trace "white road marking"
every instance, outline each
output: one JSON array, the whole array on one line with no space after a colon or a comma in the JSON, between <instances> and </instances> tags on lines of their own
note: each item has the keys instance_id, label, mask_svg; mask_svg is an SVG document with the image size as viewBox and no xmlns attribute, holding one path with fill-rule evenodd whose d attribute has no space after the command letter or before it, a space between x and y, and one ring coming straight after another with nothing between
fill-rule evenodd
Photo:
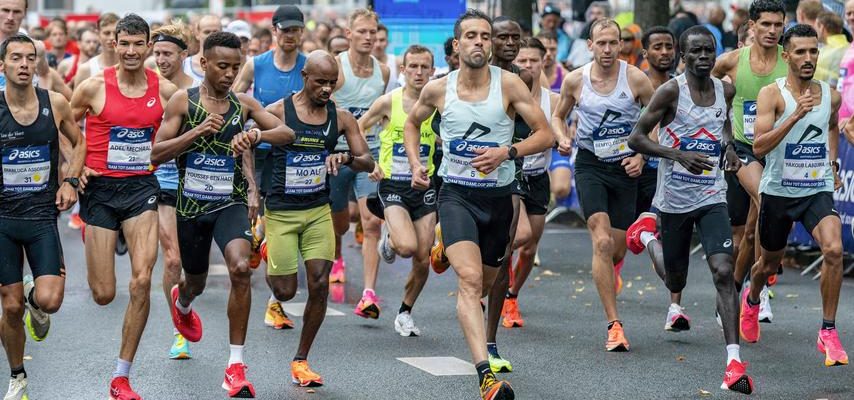
<instances>
[{"instance_id":1,"label":"white road marking","mask_svg":"<svg viewBox=\"0 0 854 400\"><path fill-rule=\"evenodd\" d=\"M299 317L303 316L304 310L306 303L288 302L282 304L282 309L290 316L294 316ZM326 316L345 316L346 314L327 306Z\"/></svg>"},{"instance_id":2,"label":"white road marking","mask_svg":"<svg viewBox=\"0 0 854 400\"><path fill-rule=\"evenodd\" d=\"M397 360L436 376L448 376L471 375L476 375L477 373L474 367L471 363L462 360L455 357L405 357L401 358L397 358Z\"/></svg>"}]
</instances>

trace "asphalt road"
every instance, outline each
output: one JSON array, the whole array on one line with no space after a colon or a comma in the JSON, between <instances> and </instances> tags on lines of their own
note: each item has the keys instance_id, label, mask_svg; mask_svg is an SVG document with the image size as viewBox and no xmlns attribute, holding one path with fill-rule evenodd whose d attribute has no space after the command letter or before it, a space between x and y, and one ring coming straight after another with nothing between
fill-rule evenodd
<instances>
[{"instance_id":1,"label":"asphalt road","mask_svg":"<svg viewBox=\"0 0 854 400\"><path fill-rule=\"evenodd\" d=\"M646 399L733 398L742 396L720 390L726 355L721 331L714 319L714 290L706 264L700 256L694 256L684 303L693 323L691 332L667 333L663 328L669 298L665 288L652 271L647 257L629 256L623 274L627 286L619 298L619 308L632 349L627 353L605 353L606 323L590 273L590 241L586 231L549 224L541 246L542 265L534 271L519 300L527 325L520 329L499 329L499 351L514 364L514 373L502 375L512 383L519 399ZM344 315L328 316L308 357L313 369L322 374L327 384L311 392L290 384L289 363L296 349L299 330L275 331L263 325L264 306L269 294L262 269L253 275L253 304L245 354L249 377L262 399L478 399L476 375L436 376L398 360L411 357L454 357L468 363L471 358L455 317L455 274L451 271L439 276L432 273L413 314L423 336L403 339L392 330L409 264L405 259L381 267L377 291L384 307L379 321L362 319L351 313L361 294L361 256L350 235L344 241L348 283L332 288L330 308ZM118 293L112 304L102 307L95 305L87 285L82 243L78 232L66 228L64 219L59 223L64 245L68 278L64 307L54 316L50 337L40 344L30 340L26 349L31 399L106 399L108 384L118 351L122 318L128 299L129 257L117 259ZM775 288L774 324L763 324L761 343L742 346L742 358L748 362L758 390L753 397L767 399L854 399L854 370L849 367L824 368L822 356L815 350L815 337L821 321L818 285L789 268ZM173 329L160 283L160 264L153 275L151 316L130 375L134 387L145 399L218 399L227 397L220 386L228 357L226 302L229 283L221 268L214 267L206 292L193 304L205 323L204 341L191 346L193 360L175 361L167 359ZM851 283L846 282L840 303L838 323L843 343L854 349L850 318L854 310ZM303 289L291 303L305 302L306 294ZM222 263L218 253L213 262Z\"/></svg>"}]
</instances>

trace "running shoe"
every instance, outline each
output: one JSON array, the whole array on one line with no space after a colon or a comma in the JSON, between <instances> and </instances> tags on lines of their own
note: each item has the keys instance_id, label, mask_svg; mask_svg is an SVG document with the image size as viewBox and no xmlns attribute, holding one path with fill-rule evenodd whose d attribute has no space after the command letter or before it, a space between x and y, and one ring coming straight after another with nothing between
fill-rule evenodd
<instances>
[{"instance_id":1,"label":"running shoe","mask_svg":"<svg viewBox=\"0 0 854 400\"><path fill-rule=\"evenodd\" d=\"M754 387L752 378L746 374L746 368L749 364L735 360L731 360L727 366L722 384L720 389L734 391L749 395L753 392Z\"/></svg>"},{"instance_id":2,"label":"running shoe","mask_svg":"<svg viewBox=\"0 0 854 400\"><path fill-rule=\"evenodd\" d=\"M364 318L378 319L381 310L379 306L379 301L373 291L366 291L363 295L360 301L354 310L354 314Z\"/></svg>"},{"instance_id":3,"label":"running shoe","mask_svg":"<svg viewBox=\"0 0 854 400\"><path fill-rule=\"evenodd\" d=\"M496 354L488 354L488 359L490 366L491 371L494 373L510 373L513 369L511 364L508 360L504 359L496 352Z\"/></svg>"},{"instance_id":4,"label":"running shoe","mask_svg":"<svg viewBox=\"0 0 854 400\"><path fill-rule=\"evenodd\" d=\"M113 378L110 384L110 400L142 400L141 396L134 392L130 385L129 380L127 377L120 376L120 377Z\"/></svg>"},{"instance_id":5,"label":"running shoe","mask_svg":"<svg viewBox=\"0 0 854 400\"><path fill-rule=\"evenodd\" d=\"M333 262L329 278L330 283L345 283L345 273L346 265L343 257L339 257Z\"/></svg>"},{"instance_id":6,"label":"running shoe","mask_svg":"<svg viewBox=\"0 0 854 400\"><path fill-rule=\"evenodd\" d=\"M125 255L128 251L128 246L124 235L121 229L119 231L117 241L116 239L115 253L120 256Z\"/></svg>"},{"instance_id":7,"label":"running shoe","mask_svg":"<svg viewBox=\"0 0 854 400\"><path fill-rule=\"evenodd\" d=\"M440 224L436 224L435 231L436 244L431 249L431 268L438 274L442 274L451 266L445 254L445 251L442 239L441 228Z\"/></svg>"},{"instance_id":8,"label":"running shoe","mask_svg":"<svg viewBox=\"0 0 854 400\"><path fill-rule=\"evenodd\" d=\"M175 360L182 360L191 358L189 346L188 341L180 333L176 333L174 337L173 343L170 350L169 358Z\"/></svg>"},{"instance_id":9,"label":"running shoe","mask_svg":"<svg viewBox=\"0 0 854 400\"><path fill-rule=\"evenodd\" d=\"M27 379L24 374L20 374L15 378L10 379L8 391L4 397L4 400L29 400L27 389Z\"/></svg>"},{"instance_id":10,"label":"running shoe","mask_svg":"<svg viewBox=\"0 0 854 400\"><path fill-rule=\"evenodd\" d=\"M758 318L760 322L765 323L771 323L773 318L773 313L771 309L770 300L770 290L768 286L764 286L760 294L760 301Z\"/></svg>"},{"instance_id":11,"label":"running shoe","mask_svg":"<svg viewBox=\"0 0 854 400\"><path fill-rule=\"evenodd\" d=\"M641 239L641 234L644 232L656 233L656 214L649 212L644 212L639 215L637 220L630 226L626 232L626 240L627 248L633 253L637 255L644 251L645 247Z\"/></svg>"},{"instance_id":12,"label":"running shoe","mask_svg":"<svg viewBox=\"0 0 854 400\"><path fill-rule=\"evenodd\" d=\"M839 339L837 329L821 329L819 332L817 342L817 350L826 356L824 364L828 367L848 364L848 357Z\"/></svg>"},{"instance_id":13,"label":"running shoe","mask_svg":"<svg viewBox=\"0 0 854 400\"><path fill-rule=\"evenodd\" d=\"M344 304L346 301L346 291L345 284L339 283L329 283L329 298L331 302L338 304Z\"/></svg>"},{"instance_id":14,"label":"running shoe","mask_svg":"<svg viewBox=\"0 0 854 400\"><path fill-rule=\"evenodd\" d=\"M540 266L541 262L538 252L534 254L536 255L535 256L533 262L533 266L536 267Z\"/></svg>"},{"instance_id":15,"label":"running shoe","mask_svg":"<svg viewBox=\"0 0 854 400\"><path fill-rule=\"evenodd\" d=\"M261 257L261 260L265 262L266 263L268 259L268 251L267 247L266 238L261 244L259 248L259 253Z\"/></svg>"},{"instance_id":16,"label":"running shoe","mask_svg":"<svg viewBox=\"0 0 854 400\"><path fill-rule=\"evenodd\" d=\"M179 312L175 304L178 299L179 294L178 285L172 287L170 307L173 323L175 327L184 338L191 342L197 342L201 340L203 332L203 328L202 323L196 311L191 309L190 313L186 314L186 315Z\"/></svg>"},{"instance_id":17,"label":"running shoe","mask_svg":"<svg viewBox=\"0 0 854 400\"><path fill-rule=\"evenodd\" d=\"M480 386L481 396L482 400L512 400L516 398L513 390L509 383L505 381L498 381L493 374L488 374L481 383Z\"/></svg>"},{"instance_id":18,"label":"running shoe","mask_svg":"<svg viewBox=\"0 0 854 400\"><path fill-rule=\"evenodd\" d=\"M261 247L265 243L264 232L264 227L260 217L251 226L252 239L251 244L250 268L254 269L258 268L262 259L266 261L266 255L262 255Z\"/></svg>"},{"instance_id":19,"label":"running shoe","mask_svg":"<svg viewBox=\"0 0 854 400\"><path fill-rule=\"evenodd\" d=\"M41 310L37 309L35 305L31 304L29 300L32 292L35 289L32 275L26 275L23 280L24 292L24 301L27 311L25 317L25 324L30 335L34 340L39 342L44 340L48 335L51 324L50 319L50 315Z\"/></svg>"},{"instance_id":20,"label":"running shoe","mask_svg":"<svg viewBox=\"0 0 854 400\"><path fill-rule=\"evenodd\" d=\"M773 274L767 278L767 286L770 287L776 285L778 278L777 274Z\"/></svg>"},{"instance_id":21,"label":"running shoe","mask_svg":"<svg viewBox=\"0 0 854 400\"><path fill-rule=\"evenodd\" d=\"M236 363L229 365L225 372L222 388L226 390L230 398L255 398L255 390L253 384L246 379L246 365L242 363Z\"/></svg>"},{"instance_id":22,"label":"running shoe","mask_svg":"<svg viewBox=\"0 0 854 400\"><path fill-rule=\"evenodd\" d=\"M85 223L79 215L79 213L73 213L72 215L71 213L68 223L68 227L72 229L78 230L85 226Z\"/></svg>"},{"instance_id":23,"label":"running shoe","mask_svg":"<svg viewBox=\"0 0 854 400\"><path fill-rule=\"evenodd\" d=\"M399 313L395 319L394 324L395 331L403 337L416 337L421 335L420 330L415 326L414 321L409 312L402 312L404 313Z\"/></svg>"},{"instance_id":24,"label":"running shoe","mask_svg":"<svg viewBox=\"0 0 854 400\"><path fill-rule=\"evenodd\" d=\"M743 340L752 343L758 342L760 335L760 326L758 322L758 316L760 309L760 305L750 305L747 300L750 290L746 287L742 292L740 319L740 333Z\"/></svg>"},{"instance_id":25,"label":"running shoe","mask_svg":"<svg viewBox=\"0 0 854 400\"><path fill-rule=\"evenodd\" d=\"M276 301L269 301L268 299L264 322L266 326L271 327L278 330L283 329L294 329L294 323L286 314L283 310L280 302Z\"/></svg>"},{"instance_id":26,"label":"running shoe","mask_svg":"<svg viewBox=\"0 0 854 400\"><path fill-rule=\"evenodd\" d=\"M723 328L722 323L721 317L717 310L715 312L715 317L716 321L720 328Z\"/></svg>"},{"instance_id":27,"label":"running shoe","mask_svg":"<svg viewBox=\"0 0 854 400\"><path fill-rule=\"evenodd\" d=\"M676 304L671 304L669 308L665 325L665 330L671 332L678 332L690 330L690 318L685 313L684 308Z\"/></svg>"},{"instance_id":28,"label":"running shoe","mask_svg":"<svg viewBox=\"0 0 854 400\"><path fill-rule=\"evenodd\" d=\"M615 287L616 295L620 294L623 288L623 281L621 277L621 271L625 261L621 259L620 261L614 264L615 282Z\"/></svg>"},{"instance_id":29,"label":"running shoe","mask_svg":"<svg viewBox=\"0 0 854 400\"><path fill-rule=\"evenodd\" d=\"M396 254L391 248L389 244L389 236L390 234L388 228L387 223L383 223L381 229L381 236L379 241L377 245L378 252L382 257L384 261L388 264L393 264L396 258Z\"/></svg>"},{"instance_id":30,"label":"running shoe","mask_svg":"<svg viewBox=\"0 0 854 400\"><path fill-rule=\"evenodd\" d=\"M615 352L624 352L629 351L629 343L625 336L622 323L617 320L612 327L608 331L608 336L605 347L606 351Z\"/></svg>"},{"instance_id":31,"label":"running shoe","mask_svg":"<svg viewBox=\"0 0 854 400\"><path fill-rule=\"evenodd\" d=\"M291 361L291 369L292 381L293 383L302 387L316 387L324 385L323 378L318 374L311 370L306 360Z\"/></svg>"},{"instance_id":32,"label":"running shoe","mask_svg":"<svg viewBox=\"0 0 854 400\"><path fill-rule=\"evenodd\" d=\"M524 321L518 308L518 298L505 298L503 308L502 307L503 320L502 324L505 328L524 327Z\"/></svg>"},{"instance_id":33,"label":"running shoe","mask_svg":"<svg viewBox=\"0 0 854 400\"><path fill-rule=\"evenodd\" d=\"M360 246L363 244L364 238L364 234L362 224L360 220L356 225L354 235L356 243Z\"/></svg>"}]
</instances>

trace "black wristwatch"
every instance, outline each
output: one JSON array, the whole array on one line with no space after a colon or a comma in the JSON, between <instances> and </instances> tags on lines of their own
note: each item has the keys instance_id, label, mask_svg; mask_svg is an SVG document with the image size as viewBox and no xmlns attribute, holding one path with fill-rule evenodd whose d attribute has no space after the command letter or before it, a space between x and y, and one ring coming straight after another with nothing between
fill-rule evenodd
<instances>
[{"instance_id":1,"label":"black wristwatch","mask_svg":"<svg viewBox=\"0 0 854 400\"><path fill-rule=\"evenodd\" d=\"M347 159L341 164L347 166L348 166L352 164L354 160L355 157L349 152L346 152Z\"/></svg>"},{"instance_id":2,"label":"black wristwatch","mask_svg":"<svg viewBox=\"0 0 854 400\"><path fill-rule=\"evenodd\" d=\"M835 172L837 172L838 173L840 169L840 165L838 161L834 160L835 161L831 161L831 163L830 163Z\"/></svg>"},{"instance_id":3,"label":"black wristwatch","mask_svg":"<svg viewBox=\"0 0 854 400\"><path fill-rule=\"evenodd\" d=\"M508 145L508 156L511 161L516 159L518 150L514 147L512 145Z\"/></svg>"},{"instance_id":4,"label":"black wristwatch","mask_svg":"<svg viewBox=\"0 0 854 400\"><path fill-rule=\"evenodd\" d=\"M63 182L66 182L70 184L73 188L77 189L79 186L79 178L75 177L68 177L64 179L63 178Z\"/></svg>"}]
</instances>

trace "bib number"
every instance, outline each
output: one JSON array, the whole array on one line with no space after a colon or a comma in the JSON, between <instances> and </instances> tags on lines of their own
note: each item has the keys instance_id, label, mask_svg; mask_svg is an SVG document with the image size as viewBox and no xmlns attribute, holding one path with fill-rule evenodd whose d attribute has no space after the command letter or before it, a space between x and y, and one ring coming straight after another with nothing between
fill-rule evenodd
<instances>
[{"instance_id":1,"label":"bib number","mask_svg":"<svg viewBox=\"0 0 854 400\"><path fill-rule=\"evenodd\" d=\"M47 189L51 166L49 145L41 145L37 146L13 147L2 149L2 165L3 191L20 193L41 191Z\"/></svg>"},{"instance_id":2,"label":"bib number","mask_svg":"<svg viewBox=\"0 0 854 400\"><path fill-rule=\"evenodd\" d=\"M824 143L806 144L791 144L786 145L783 170L782 186L786 187L803 188L817 188L825 186L825 174L827 171L827 160L826 147Z\"/></svg>"},{"instance_id":3,"label":"bib number","mask_svg":"<svg viewBox=\"0 0 854 400\"><path fill-rule=\"evenodd\" d=\"M751 142L754 140L754 128L757 112L757 108L756 101L744 101L743 106L743 132L746 139Z\"/></svg>"},{"instance_id":4,"label":"bib number","mask_svg":"<svg viewBox=\"0 0 854 400\"><path fill-rule=\"evenodd\" d=\"M594 154L601 160L607 162L614 162L630 156L633 152L628 145L628 137L631 132L631 126L627 125L619 125L615 126L602 126L595 131L592 136L594 147Z\"/></svg>"},{"instance_id":5,"label":"bib number","mask_svg":"<svg viewBox=\"0 0 854 400\"><path fill-rule=\"evenodd\" d=\"M110 135L107 158L107 168L111 170L122 171L147 171L150 166L150 155L152 147L153 128L138 128L112 127L110 130Z\"/></svg>"},{"instance_id":6,"label":"bib number","mask_svg":"<svg viewBox=\"0 0 854 400\"><path fill-rule=\"evenodd\" d=\"M498 143L490 142L479 142L457 139L450 142L450 154L446 154L443 162L447 162L448 164L445 180L452 183L470 187L498 187L498 169L495 170L488 174L483 174L470 165L472 160L479 155L474 151L481 148L498 147Z\"/></svg>"},{"instance_id":7,"label":"bib number","mask_svg":"<svg viewBox=\"0 0 854 400\"><path fill-rule=\"evenodd\" d=\"M229 156L223 156L200 153L190 153L187 159L183 188L183 195L192 199L204 201L217 201L229 199L233 191L235 159Z\"/></svg>"},{"instance_id":8,"label":"bib number","mask_svg":"<svg viewBox=\"0 0 854 400\"><path fill-rule=\"evenodd\" d=\"M405 148L402 143L395 143L393 147L391 173L391 180L400 181L407 181L411 180L412 176L411 170ZM422 165L427 166L430 146L426 145L420 145L420 150L419 157Z\"/></svg>"},{"instance_id":9,"label":"bib number","mask_svg":"<svg viewBox=\"0 0 854 400\"><path fill-rule=\"evenodd\" d=\"M697 152L709 156L709 161L715 166L710 170L704 170L697 174L693 174L678 162L673 163L672 179L680 181L706 186L710 186L715 184L719 173L720 151L720 142L711 140L695 139L684 139L680 145L681 151Z\"/></svg>"},{"instance_id":10,"label":"bib number","mask_svg":"<svg viewBox=\"0 0 854 400\"><path fill-rule=\"evenodd\" d=\"M546 170L546 156L545 152L536 154L525 156L523 160L523 169L522 167L523 176L532 176L544 174Z\"/></svg>"},{"instance_id":11,"label":"bib number","mask_svg":"<svg viewBox=\"0 0 854 400\"><path fill-rule=\"evenodd\" d=\"M323 190L326 184L327 169L325 164L327 152L288 152L286 156L286 171L285 194L306 194L315 193Z\"/></svg>"}]
</instances>

